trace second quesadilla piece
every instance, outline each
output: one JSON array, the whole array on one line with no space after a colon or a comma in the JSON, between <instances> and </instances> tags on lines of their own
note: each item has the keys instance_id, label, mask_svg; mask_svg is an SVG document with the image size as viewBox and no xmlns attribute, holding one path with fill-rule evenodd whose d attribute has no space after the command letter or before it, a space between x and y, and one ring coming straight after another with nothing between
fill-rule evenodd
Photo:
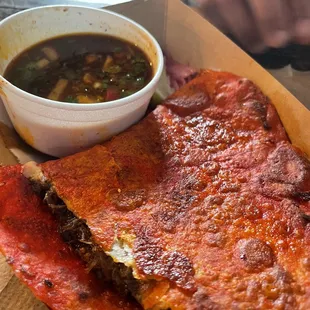
<instances>
[{"instance_id":1,"label":"second quesadilla piece","mask_svg":"<svg viewBox=\"0 0 310 310\"><path fill-rule=\"evenodd\" d=\"M136 310L141 309L135 303L131 302L120 296L91 273L87 272L86 267L80 259L61 238L57 230L57 224L54 218L38 196L33 192L28 180L21 174L22 166L0 167L0 250L4 255L18 278L31 289L35 296L47 305L50 309L59 310L84 310L88 309L97 310L109 309L114 310Z\"/></svg>"}]
</instances>

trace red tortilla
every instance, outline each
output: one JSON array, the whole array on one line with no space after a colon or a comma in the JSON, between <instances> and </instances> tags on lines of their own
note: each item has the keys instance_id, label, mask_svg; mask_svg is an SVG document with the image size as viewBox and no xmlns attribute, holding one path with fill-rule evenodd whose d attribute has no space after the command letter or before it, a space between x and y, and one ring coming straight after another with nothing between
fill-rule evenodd
<instances>
[{"instance_id":1,"label":"red tortilla","mask_svg":"<svg viewBox=\"0 0 310 310\"><path fill-rule=\"evenodd\" d=\"M83 264L62 240L57 230L57 224L47 208L33 191L26 178L21 175L21 166L5 167L0 169L0 249L15 272L16 276L31 289L35 296L52 309L59 310L82 309L101 310L120 309L127 310L140 308L136 305L122 298L109 288L104 287L96 281L92 274L87 273Z\"/></svg>"},{"instance_id":2,"label":"red tortilla","mask_svg":"<svg viewBox=\"0 0 310 310\"><path fill-rule=\"evenodd\" d=\"M302 152L291 145L274 107L268 99L252 82L229 73L204 71L195 79L175 93L138 124L108 142L81 153L41 165L44 175L52 184L58 195L76 216L85 220L96 243L109 254L116 239L127 242L131 248L137 269L136 276L142 283L157 283L149 290L143 290L140 302L148 309L292 309L310 309L310 224L309 220L310 200L310 164Z\"/></svg>"}]
</instances>

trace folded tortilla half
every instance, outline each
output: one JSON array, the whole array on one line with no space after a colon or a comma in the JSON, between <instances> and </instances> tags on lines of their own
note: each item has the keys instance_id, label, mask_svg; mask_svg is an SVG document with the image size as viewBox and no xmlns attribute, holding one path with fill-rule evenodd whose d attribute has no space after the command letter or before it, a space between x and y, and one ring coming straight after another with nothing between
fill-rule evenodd
<instances>
[{"instance_id":1,"label":"folded tortilla half","mask_svg":"<svg viewBox=\"0 0 310 310\"><path fill-rule=\"evenodd\" d=\"M195 79L175 93L138 124L110 141L78 154L39 165L29 163L24 168L24 174L31 179L37 191L42 194L58 219L63 238L98 275L111 279L119 290L133 295L145 309L310 309L310 226L309 222L310 176L310 164L302 152L291 145L273 105L252 82L229 73L204 71Z\"/></svg>"},{"instance_id":2,"label":"folded tortilla half","mask_svg":"<svg viewBox=\"0 0 310 310\"><path fill-rule=\"evenodd\" d=\"M22 174L22 166L0 168L0 250L5 256L8 263L13 269L17 277L32 290L35 296L47 305L50 309L59 310L84 310L88 309L97 310L137 310L141 307L120 296L106 284L96 278L94 274L87 272L85 265L81 260L62 239L57 230L58 225L55 219L40 199L33 191L28 181ZM2 309L0 300L0 308Z\"/></svg>"}]
</instances>

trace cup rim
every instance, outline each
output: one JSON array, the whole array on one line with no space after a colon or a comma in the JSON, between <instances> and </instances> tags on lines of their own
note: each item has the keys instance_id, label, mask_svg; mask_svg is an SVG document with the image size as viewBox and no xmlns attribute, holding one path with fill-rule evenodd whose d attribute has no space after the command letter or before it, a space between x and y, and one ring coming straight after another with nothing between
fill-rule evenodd
<instances>
[{"instance_id":1,"label":"cup rim","mask_svg":"<svg viewBox=\"0 0 310 310\"><path fill-rule=\"evenodd\" d=\"M0 78L11 90L19 96L38 104L54 108L69 110L79 110L77 111L86 110L96 110L109 109L124 106L138 100L145 95L155 86L156 86L161 77L164 67L164 58L162 50L159 44L152 34L141 25L133 20L121 14L105 9L101 9L78 5L48 5L28 9L11 15L0 21L0 27L6 23L21 15L26 14L31 11L38 11L53 8L57 9L71 8L91 11L95 11L99 13L107 13L120 18L132 24L146 34L155 48L158 61L158 66L151 80L147 85L137 92L127 97L112 101L98 103L82 104L73 104L64 102L56 101L33 95L17 87L11 83L0 73Z\"/></svg>"}]
</instances>

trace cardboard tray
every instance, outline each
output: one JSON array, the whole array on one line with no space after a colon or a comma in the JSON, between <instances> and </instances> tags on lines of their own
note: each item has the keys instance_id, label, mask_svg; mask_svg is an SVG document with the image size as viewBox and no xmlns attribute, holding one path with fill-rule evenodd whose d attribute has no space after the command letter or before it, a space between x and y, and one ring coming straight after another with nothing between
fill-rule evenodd
<instances>
[{"instance_id":1,"label":"cardboard tray","mask_svg":"<svg viewBox=\"0 0 310 310\"><path fill-rule=\"evenodd\" d=\"M111 7L110 9L132 18L145 27L157 38L163 49L169 51L175 59L182 63L189 64L197 68L208 68L232 72L250 79L255 82L272 101L275 105L292 143L299 147L310 157L310 111L304 106L270 74L202 17L178 0L135 0L135 1ZM4 258L0 256L0 310L19 310L46 309L46 307L36 300L27 288L22 285L13 275L9 267L5 262ZM26 146L18 137L12 129L2 104L0 102L0 122L6 123L6 126L0 125L0 164L7 165L19 162L23 163L30 160L43 161L49 158ZM165 93L165 87L160 92Z\"/></svg>"}]
</instances>

